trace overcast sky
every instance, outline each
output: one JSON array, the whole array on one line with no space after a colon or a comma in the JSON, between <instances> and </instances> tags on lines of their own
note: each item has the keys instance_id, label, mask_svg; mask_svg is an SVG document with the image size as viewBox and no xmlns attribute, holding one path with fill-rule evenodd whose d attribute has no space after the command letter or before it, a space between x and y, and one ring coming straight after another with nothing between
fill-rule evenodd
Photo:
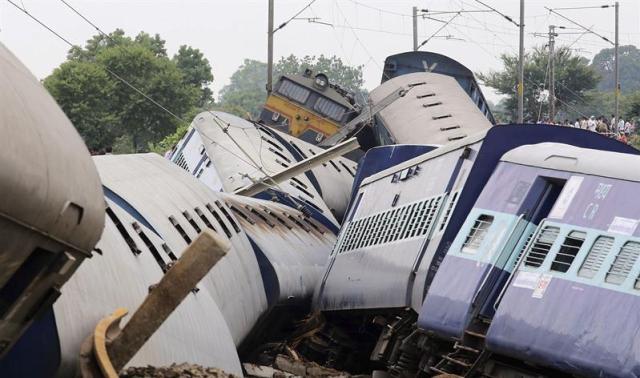
<instances>
[{"instance_id":1,"label":"overcast sky","mask_svg":"<svg viewBox=\"0 0 640 378\"><path fill-rule=\"evenodd\" d=\"M122 27L127 34L134 35L141 31L160 34L166 41L169 54L173 54L181 44L187 44L202 50L212 64L215 80L212 87L216 92L229 82L230 77L246 58L267 61L267 1L230 0L189 1L185 0L110 0L65 0L106 32ZM348 64L364 66L365 86L370 90L379 84L383 62L386 56L412 49L412 21L410 16L412 6L437 11L487 9L474 0L395 0L317 0L298 17L317 17L329 26L296 19L275 34L275 57L290 55L336 55ZM495 13L464 13L459 15L421 49L447 54L477 73L500 68L499 54L516 53L518 46L518 28ZM64 61L68 46L16 9L6 0L0 0L0 41L16 54L38 78L43 78ZM13 0L73 43L82 44L97 31L57 0ZM569 22L549 13L545 8L596 6L614 2L595 0L526 0L526 47L543 44L546 38L534 37L533 32L547 32L549 24L576 27ZM612 40L614 28L614 10L603 9L564 10L560 12ZM620 0L620 43L640 45L640 0ZM611 47L607 42L591 34L564 34L558 37L559 44L570 44L582 54L590 58L602 48ZM308 4L310 0L276 0L275 23L280 24ZM519 18L519 0L483 0L488 4L515 19ZM444 23L422 18L419 22L420 41L434 34ZM451 18L451 13L434 16L445 21ZM580 30L566 29L567 33L578 33ZM488 97L495 101L496 95L487 92Z\"/></svg>"}]
</instances>

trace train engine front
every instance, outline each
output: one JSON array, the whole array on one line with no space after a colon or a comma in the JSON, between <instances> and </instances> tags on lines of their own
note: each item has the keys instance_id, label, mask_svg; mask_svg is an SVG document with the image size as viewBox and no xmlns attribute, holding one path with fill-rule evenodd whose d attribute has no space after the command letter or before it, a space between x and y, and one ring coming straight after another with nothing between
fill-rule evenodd
<instances>
[{"instance_id":1,"label":"train engine front","mask_svg":"<svg viewBox=\"0 0 640 378\"><path fill-rule=\"evenodd\" d=\"M303 75L282 75L275 84L273 91L269 95L260 116L260 122L310 143L317 144L336 133L343 126L359 114L360 108L356 103L353 94L335 84L331 83L326 75L321 73L314 76L310 69L306 69Z\"/></svg>"}]
</instances>

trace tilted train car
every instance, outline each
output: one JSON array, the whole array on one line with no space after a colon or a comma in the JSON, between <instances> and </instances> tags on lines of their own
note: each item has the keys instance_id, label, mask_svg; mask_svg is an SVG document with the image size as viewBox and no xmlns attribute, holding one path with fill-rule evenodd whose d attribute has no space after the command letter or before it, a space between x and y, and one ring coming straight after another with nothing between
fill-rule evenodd
<instances>
[{"instance_id":1,"label":"tilted train car","mask_svg":"<svg viewBox=\"0 0 640 378\"><path fill-rule=\"evenodd\" d=\"M302 75L282 75L274 85L273 91L269 94L260 116L260 122L312 144L316 144L336 133L341 127L359 114L360 109L356 102L353 94L332 83L326 75L321 73L314 75L310 69L306 69Z\"/></svg>"},{"instance_id":2,"label":"tilted train car","mask_svg":"<svg viewBox=\"0 0 640 378\"><path fill-rule=\"evenodd\" d=\"M63 285L85 259L89 257L102 232L104 202L96 169L82 140L62 111L38 81L4 46L0 44L0 172L0 329L0 355L5 354L11 346L39 315L43 315L64 289Z\"/></svg>"},{"instance_id":3,"label":"tilted train car","mask_svg":"<svg viewBox=\"0 0 640 378\"><path fill-rule=\"evenodd\" d=\"M503 153L522 145L550 141L608 150L630 152L632 148L594 133L575 129L534 125L509 125L492 128L487 132L455 142L399 164L364 180L340 233L323 278L315 297L316 308L324 313L330 324L325 328L329 333L335 326L361 340L368 338L369 345L360 345L361 352L398 370L417 368L417 360L412 368L408 361L414 359L397 352L400 343L415 330L415 320L422 307L425 296L431 293L432 281L455 238ZM345 359L349 358L349 350L343 345L336 345L334 350L340 350Z\"/></svg>"},{"instance_id":4,"label":"tilted train car","mask_svg":"<svg viewBox=\"0 0 640 378\"><path fill-rule=\"evenodd\" d=\"M456 79L460 86L468 95L478 108L492 124L496 123L486 100L472 71L459 62L447 56L433 52L423 51L411 51L390 56L385 59L384 68L381 83L385 82L399 76L417 72L430 72L450 76Z\"/></svg>"},{"instance_id":5,"label":"tilted train car","mask_svg":"<svg viewBox=\"0 0 640 378\"><path fill-rule=\"evenodd\" d=\"M222 368L231 373L242 375L237 348L253 335L256 325L275 306L308 305L316 283L335 237L328 229L295 209L273 202L213 192L192 176L160 156L154 154L101 156L95 158L102 180L107 205L105 234L97 245L99 253L83 265L70 280L68 289L54 305L48 316L34 325L0 364L2 376L50 376L54 374L72 375L77 366L81 342L92 332L98 321L118 307L125 306L133 310L143 301L150 286L157 283L172 261L180 257L180 253L205 228L213 229L230 240L233 248L202 280L194 293L187 298L135 356L128 366L151 365L161 366L184 361ZM290 251L296 250L294 269L283 269L284 261L291 260ZM33 354L47 356L36 363L31 362Z\"/></svg>"},{"instance_id":6,"label":"tilted train car","mask_svg":"<svg viewBox=\"0 0 640 378\"><path fill-rule=\"evenodd\" d=\"M600 319L584 318L583 314L601 310L596 294L577 286L584 306L580 308L570 299L572 290L564 290L562 299L541 308L538 303L552 277L565 278L591 283L609 255L607 262L613 272L620 268L613 265L615 235L590 235L583 229L587 223L597 223L600 228L615 224L613 213L620 215L617 221L634 226L633 202L625 200L620 194L623 189L610 193L613 187L632 185L632 176L621 176L609 164L612 159L630 164L640 160L635 154L623 154L579 148L558 143L544 143L519 147L505 154L470 213L443 261L426 297L417 325L431 336L456 341L453 351L432 368L432 372L472 373L470 369L484 369L487 374L498 375L511 369L521 374L559 374L553 370L535 369L532 364L537 363L570 373L589 375L626 375L639 363L640 357L632 352L637 347L632 339L623 339L628 333L621 329L613 330L604 318L613 314L603 312ZM503 311L501 299L508 281L512 287L530 289L527 295L517 294L505 309L508 315L494 325L495 310ZM615 346L620 350L615 361L597 356ZM512 275L518 261L522 261L523 251L527 255L514 282ZM625 255L625 268L631 269L635 263ZM528 365L518 364L505 356L516 356ZM484 338L496 348L485 349ZM546 254L555 253L542 267ZM619 255L625 252L621 244L616 246ZM574 313L575 326L567 317ZM572 223L580 229L567 230ZM570 207L574 210L570 218L567 212ZM560 317L568 319L557 323Z\"/></svg>"},{"instance_id":7,"label":"tilted train car","mask_svg":"<svg viewBox=\"0 0 640 378\"><path fill-rule=\"evenodd\" d=\"M365 107L361 115L334 135L319 145L324 146L333 145L350 136L357 136L363 151L376 146L399 144L436 144L443 145L477 133L492 127L492 124L460 86L454 77L442 74L429 72L416 72L402 75L389 80L372 90L369 95L369 106Z\"/></svg>"},{"instance_id":8,"label":"tilted train car","mask_svg":"<svg viewBox=\"0 0 640 378\"><path fill-rule=\"evenodd\" d=\"M231 193L266 177L271 176L288 168L299 161L322 152L322 149L291 136L268 127L251 122L230 114L212 111L198 114L187 133L177 145L169 158L176 164L192 174L216 191L222 190ZM285 194L297 206L304 205L312 211L328 225L338 226L337 219L341 219L348 203L357 163L342 157L337 157L305 173L273 186L275 190ZM259 193L257 197L269 199L273 196L268 193Z\"/></svg>"},{"instance_id":9,"label":"tilted train car","mask_svg":"<svg viewBox=\"0 0 640 378\"><path fill-rule=\"evenodd\" d=\"M487 349L491 352L527 362L554 376L560 371L574 375L633 377L640 375L640 339L638 335L640 296L640 233L638 229L640 205L634 198L640 179L635 168L640 162L640 157L554 144L521 147L504 155L502 173L496 179L505 184L516 179L531 182L543 180L554 182L561 190L550 211L538 225L515 270L515 275L507 283L506 290L498 300L497 309L486 336Z\"/></svg>"}]
</instances>

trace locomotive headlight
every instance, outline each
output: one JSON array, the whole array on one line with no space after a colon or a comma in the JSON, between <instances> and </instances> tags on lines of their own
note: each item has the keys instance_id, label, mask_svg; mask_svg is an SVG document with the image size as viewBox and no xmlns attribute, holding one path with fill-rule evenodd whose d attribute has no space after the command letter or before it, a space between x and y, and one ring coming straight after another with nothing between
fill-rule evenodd
<instances>
[{"instance_id":1,"label":"locomotive headlight","mask_svg":"<svg viewBox=\"0 0 640 378\"><path fill-rule=\"evenodd\" d=\"M315 86L320 89L323 90L327 88L329 84L329 81L327 76L323 74L319 74L315 76L314 81L314 86Z\"/></svg>"}]
</instances>

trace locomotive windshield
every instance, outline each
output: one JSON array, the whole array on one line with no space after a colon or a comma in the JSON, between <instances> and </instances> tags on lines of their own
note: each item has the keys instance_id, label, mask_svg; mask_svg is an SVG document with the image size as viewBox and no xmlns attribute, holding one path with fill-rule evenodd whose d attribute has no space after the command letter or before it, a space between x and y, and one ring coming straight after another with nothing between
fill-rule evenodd
<instances>
[{"instance_id":1,"label":"locomotive windshield","mask_svg":"<svg viewBox=\"0 0 640 378\"><path fill-rule=\"evenodd\" d=\"M310 94L310 90L287 79L283 79L281 84L277 90L278 93L301 104L305 104Z\"/></svg>"},{"instance_id":2,"label":"locomotive windshield","mask_svg":"<svg viewBox=\"0 0 640 378\"><path fill-rule=\"evenodd\" d=\"M340 121L346 112L346 108L330 100L323 97L319 97L315 103L313 109L323 115L332 119L336 121Z\"/></svg>"}]
</instances>

